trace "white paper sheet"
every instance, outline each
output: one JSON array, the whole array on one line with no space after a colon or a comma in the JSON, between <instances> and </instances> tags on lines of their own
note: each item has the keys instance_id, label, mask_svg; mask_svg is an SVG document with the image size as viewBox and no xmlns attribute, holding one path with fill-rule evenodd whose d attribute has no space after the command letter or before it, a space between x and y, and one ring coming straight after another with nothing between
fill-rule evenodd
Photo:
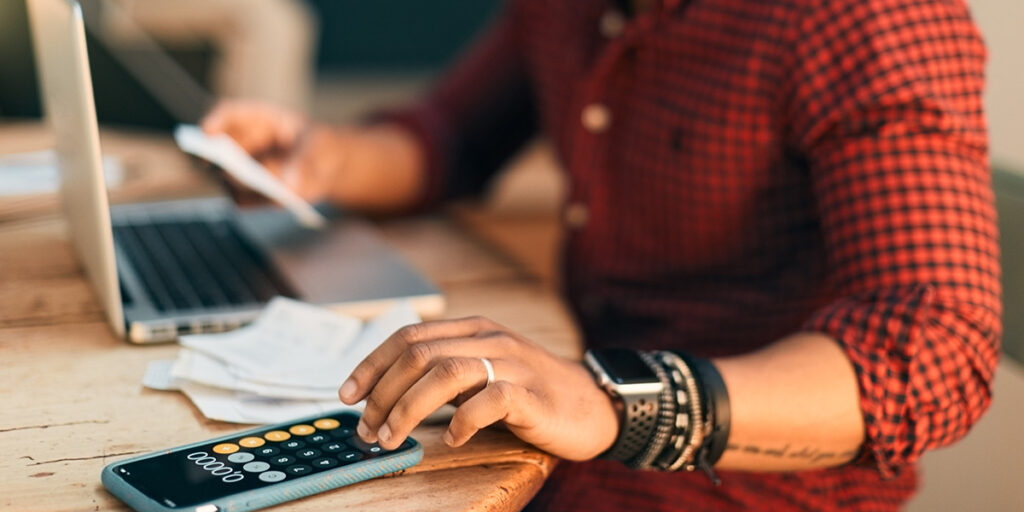
<instances>
[{"instance_id":1,"label":"white paper sheet","mask_svg":"<svg viewBox=\"0 0 1024 512\"><path fill-rule=\"evenodd\" d=\"M312 228L321 228L327 224L325 218L308 203L293 192L279 179L253 158L232 139L224 134L209 136L196 125L177 125L174 134L175 140L182 150L216 164L242 184L261 194L291 211L302 225Z\"/></svg>"},{"instance_id":2,"label":"white paper sheet","mask_svg":"<svg viewBox=\"0 0 1024 512\"><path fill-rule=\"evenodd\" d=\"M183 347L175 361L162 360L151 362L143 381L144 385L156 389L180 389L207 418L243 423L265 423L285 421L293 417L345 408L337 397L337 389L358 363L397 329L420 320L411 304L404 301L364 325L359 320L286 298L274 298L256 321L246 327L227 333L185 336L180 340Z\"/></svg>"}]
</instances>

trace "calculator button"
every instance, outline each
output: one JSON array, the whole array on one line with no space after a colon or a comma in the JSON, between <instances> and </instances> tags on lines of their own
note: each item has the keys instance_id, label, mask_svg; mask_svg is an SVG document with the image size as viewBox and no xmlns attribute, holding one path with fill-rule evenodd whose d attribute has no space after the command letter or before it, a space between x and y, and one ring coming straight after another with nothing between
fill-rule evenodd
<instances>
[{"instance_id":1,"label":"calculator button","mask_svg":"<svg viewBox=\"0 0 1024 512\"><path fill-rule=\"evenodd\" d=\"M315 467L321 469L327 469L335 467L339 464L336 459L327 457L323 457L312 461L311 464Z\"/></svg>"},{"instance_id":2,"label":"calculator button","mask_svg":"<svg viewBox=\"0 0 1024 512\"><path fill-rule=\"evenodd\" d=\"M322 446L322 450L329 453L334 453L342 451L348 449L348 447L345 443L339 442L332 442Z\"/></svg>"},{"instance_id":3,"label":"calculator button","mask_svg":"<svg viewBox=\"0 0 1024 512\"><path fill-rule=\"evenodd\" d=\"M307 441L311 443L321 443L329 441L331 439L325 434L315 434L307 438Z\"/></svg>"},{"instance_id":4,"label":"calculator button","mask_svg":"<svg viewBox=\"0 0 1024 512\"><path fill-rule=\"evenodd\" d=\"M243 465L242 469L247 472L254 473L258 473L263 472L269 469L270 465L265 462L259 461L253 461Z\"/></svg>"},{"instance_id":5,"label":"calculator button","mask_svg":"<svg viewBox=\"0 0 1024 512\"><path fill-rule=\"evenodd\" d=\"M255 453L263 457L271 457L280 453L280 449L276 447L272 446L266 446L256 450Z\"/></svg>"},{"instance_id":6,"label":"calculator button","mask_svg":"<svg viewBox=\"0 0 1024 512\"><path fill-rule=\"evenodd\" d=\"M287 467L285 470L285 472L294 476L300 476L305 475L311 473L313 469L309 465L297 464Z\"/></svg>"},{"instance_id":7,"label":"calculator button","mask_svg":"<svg viewBox=\"0 0 1024 512\"><path fill-rule=\"evenodd\" d=\"M353 437L352 439L348 441L351 445L366 454L381 454L384 450L376 443L367 443L363 441L357 437Z\"/></svg>"},{"instance_id":8,"label":"calculator button","mask_svg":"<svg viewBox=\"0 0 1024 512\"><path fill-rule=\"evenodd\" d=\"M247 452L239 452L231 454L227 457L230 462L243 464L254 460L254 454Z\"/></svg>"},{"instance_id":9,"label":"calculator button","mask_svg":"<svg viewBox=\"0 0 1024 512\"><path fill-rule=\"evenodd\" d=\"M307 448L299 451L296 454L297 457L301 459L311 459L320 456L321 452L319 450L311 448Z\"/></svg>"},{"instance_id":10,"label":"calculator button","mask_svg":"<svg viewBox=\"0 0 1024 512\"><path fill-rule=\"evenodd\" d=\"M350 463L358 461L364 458L363 454L357 451L348 451L341 453L338 457L339 460L345 463Z\"/></svg>"},{"instance_id":11,"label":"calculator button","mask_svg":"<svg viewBox=\"0 0 1024 512\"><path fill-rule=\"evenodd\" d=\"M340 422L332 418L323 418L315 421L313 424L316 428L323 430L332 430L337 428L340 426Z\"/></svg>"},{"instance_id":12,"label":"calculator button","mask_svg":"<svg viewBox=\"0 0 1024 512\"><path fill-rule=\"evenodd\" d=\"M278 455L278 456L271 458L270 461L272 464L281 466L293 464L296 460L295 457L288 455Z\"/></svg>"},{"instance_id":13,"label":"calculator button","mask_svg":"<svg viewBox=\"0 0 1024 512\"><path fill-rule=\"evenodd\" d=\"M220 454L229 454L239 451L239 446L232 443L222 443L213 447L213 452Z\"/></svg>"},{"instance_id":14,"label":"calculator button","mask_svg":"<svg viewBox=\"0 0 1024 512\"><path fill-rule=\"evenodd\" d=\"M292 434L302 436L308 435L313 433L317 430L313 426L302 424L298 425L295 425L289 428L289 432Z\"/></svg>"},{"instance_id":15,"label":"calculator button","mask_svg":"<svg viewBox=\"0 0 1024 512\"><path fill-rule=\"evenodd\" d=\"M291 436L288 432L280 431L271 431L264 434L264 438L270 441L275 442L279 442L288 440Z\"/></svg>"},{"instance_id":16,"label":"calculator button","mask_svg":"<svg viewBox=\"0 0 1024 512\"><path fill-rule=\"evenodd\" d=\"M291 450L296 450L304 447L305 445L304 441L294 440L295 439L282 443L281 447Z\"/></svg>"},{"instance_id":17,"label":"calculator button","mask_svg":"<svg viewBox=\"0 0 1024 512\"><path fill-rule=\"evenodd\" d=\"M338 439L345 439L353 436L354 432L353 428L345 427L335 429L330 432L332 436Z\"/></svg>"},{"instance_id":18,"label":"calculator button","mask_svg":"<svg viewBox=\"0 0 1024 512\"><path fill-rule=\"evenodd\" d=\"M266 441L262 438L258 437L246 437L239 440L238 444L243 447L252 448L256 448L264 445Z\"/></svg>"},{"instance_id":19,"label":"calculator button","mask_svg":"<svg viewBox=\"0 0 1024 512\"><path fill-rule=\"evenodd\" d=\"M261 481L272 483L281 481L285 479L286 475L279 471L265 471L258 476Z\"/></svg>"}]
</instances>

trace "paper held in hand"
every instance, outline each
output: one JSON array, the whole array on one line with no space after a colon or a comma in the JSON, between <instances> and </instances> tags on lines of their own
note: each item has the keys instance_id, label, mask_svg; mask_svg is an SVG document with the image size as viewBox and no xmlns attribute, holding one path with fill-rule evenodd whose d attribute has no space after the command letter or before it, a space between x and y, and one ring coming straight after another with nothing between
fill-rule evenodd
<instances>
[{"instance_id":1,"label":"paper held in hand","mask_svg":"<svg viewBox=\"0 0 1024 512\"><path fill-rule=\"evenodd\" d=\"M279 179L253 158L232 139L224 134L209 136L196 125L178 125L175 130L174 137L179 147L184 151L204 159L219 166L239 182L289 210L303 226L319 229L326 225L326 219L308 203L293 192Z\"/></svg>"},{"instance_id":2,"label":"paper held in hand","mask_svg":"<svg viewBox=\"0 0 1024 512\"><path fill-rule=\"evenodd\" d=\"M365 323L353 317L342 316L318 307L280 297L271 301L258 319L248 326L226 333L183 336L180 341L182 347L175 361L152 361L142 384L153 389L180 390L188 396L205 417L239 423L269 423L285 421L292 417L335 410L343 406L337 396L337 389L358 363L397 329L420 320L409 302L401 302L385 313Z\"/></svg>"}]
</instances>

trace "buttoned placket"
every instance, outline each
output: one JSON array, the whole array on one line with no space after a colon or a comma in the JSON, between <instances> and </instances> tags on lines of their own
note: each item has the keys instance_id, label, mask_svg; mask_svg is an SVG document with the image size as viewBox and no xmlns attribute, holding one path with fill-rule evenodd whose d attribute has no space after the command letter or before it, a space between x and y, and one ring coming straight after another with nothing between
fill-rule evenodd
<instances>
[{"instance_id":1,"label":"buttoned placket","mask_svg":"<svg viewBox=\"0 0 1024 512\"><path fill-rule=\"evenodd\" d=\"M593 217L593 208L607 208L608 204L596 204L588 183L588 177L601 171L607 164L608 154L612 147L611 138L614 133L615 117L614 107L619 98L614 98L607 88L612 74L620 64L627 52L652 31L662 11L677 6L679 2L666 1L660 8L628 18L618 9L610 7L599 18L597 30L607 41L586 78L581 83L575 95L574 109L579 115L578 125L574 128L568 168L572 186L562 215L567 229L577 233L583 231Z\"/></svg>"}]
</instances>

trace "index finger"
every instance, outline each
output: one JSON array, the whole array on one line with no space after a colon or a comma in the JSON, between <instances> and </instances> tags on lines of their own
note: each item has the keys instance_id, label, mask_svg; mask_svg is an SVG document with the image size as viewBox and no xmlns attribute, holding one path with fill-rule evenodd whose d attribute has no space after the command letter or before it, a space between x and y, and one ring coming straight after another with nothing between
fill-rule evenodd
<instances>
[{"instance_id":1,"label":"index finger","mask_svg":"<svg viewBox=\"0 0 1024 512\"><path fill-rule=\"evenodd\" d=\"M339 390L339 397L343 403L353 405L369 393L388 369L392 366L409 345L441 339L469 337L495 328L495 324L480 316L460 319L435 321L409 325L400 329L393 334L363 360L357 366Z\"/></svg>"}]
</instances>

